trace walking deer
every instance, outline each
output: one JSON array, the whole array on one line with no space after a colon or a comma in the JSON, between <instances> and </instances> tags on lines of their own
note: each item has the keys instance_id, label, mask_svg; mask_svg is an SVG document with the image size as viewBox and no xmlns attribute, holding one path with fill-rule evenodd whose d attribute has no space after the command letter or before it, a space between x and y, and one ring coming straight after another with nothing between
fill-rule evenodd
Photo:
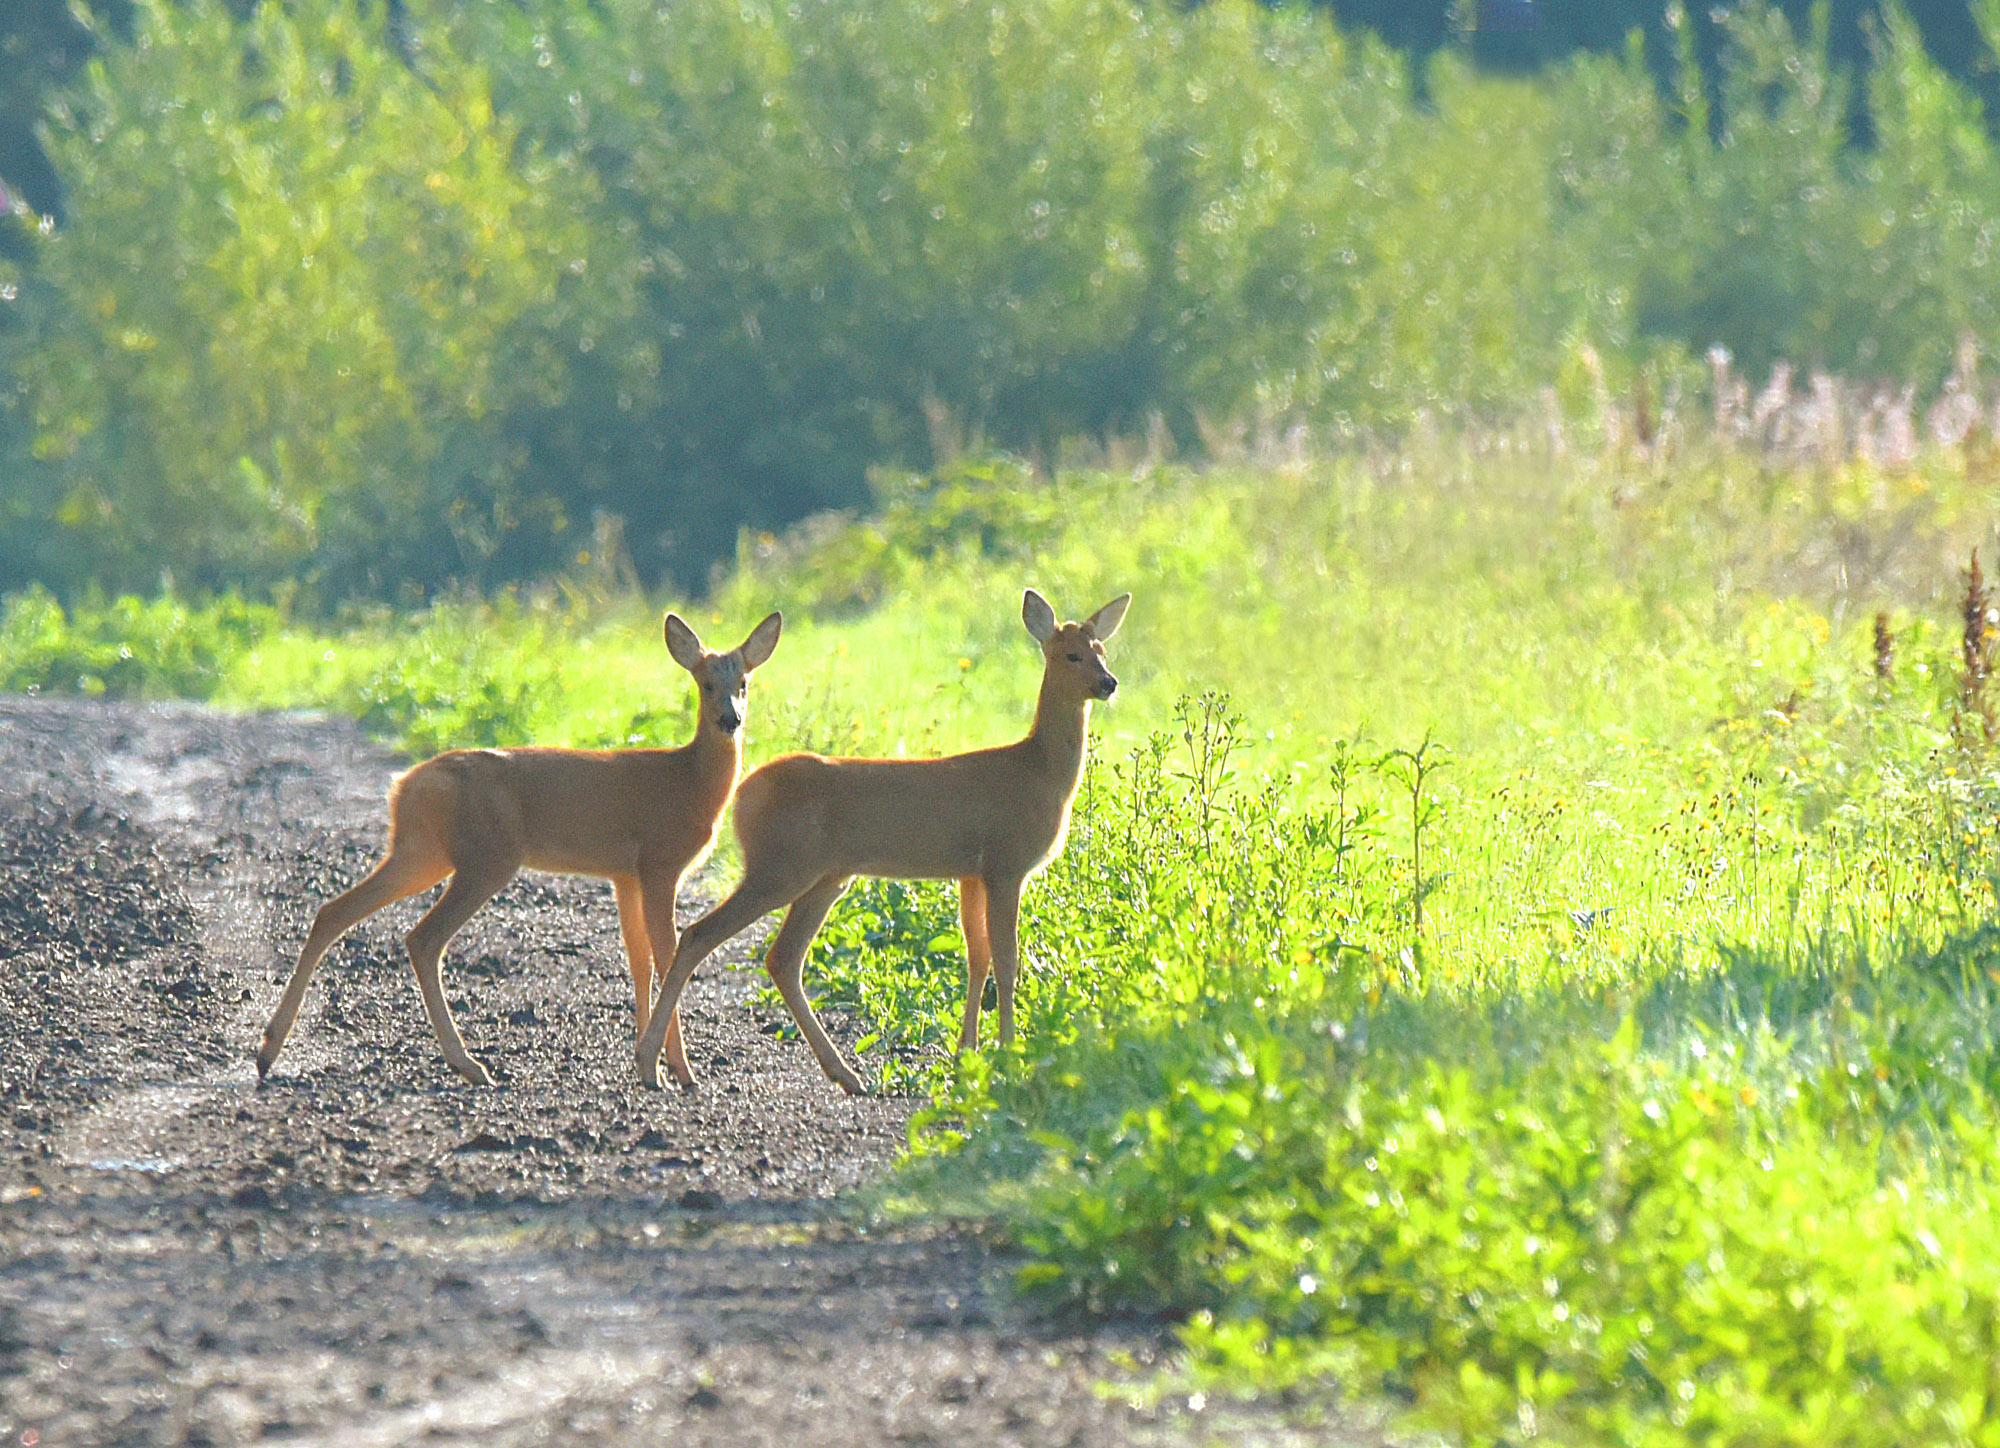
<instances>
[{"instance_id":1,"label":"walking deer","mask_svg":"<svg viewBox=\"0 0 2000 1448\"><path fill-rule=\"evenodd\" d=\"M1084 761L1091 703L1112 698L1118 683L1105 664L1103 644L1117 631L1131 598L1122 594L1082 622L1058 623L1050 605L1032 588L1025 592L1022 621L1042 650L1045 668L1033 724L1026 737L1010 745L935 759L852 759L793 753L747 775L737 794L734 824L744 858L743 877L732 894L688 928L637 1050L641 1079L657 1087L659 1057L679 996L703 958L760 917L781 907L791 907L765 958L767 969L825 1073L851 1095L862 1085L820 1025L800 984L805 952L833 904L854 876L958 879L969 974L959 1049L974 1048L986 975L996 978L1000 1042L1013 1039L1013 994L1019 966L1018 909L1023 884L1061 851ZM669 1050L669 1066L683 1085L693 1082L684 1052Z\"/></svg>"},{"instance_id":2,"label":"walking deer","mask_svg":"<svg viewBox=\"0 0 2000 1448\"><path fill-rule=\"evenodd\" d=\"M385 856L366 878L320 908L256 1058L261 1084L292 1027L317 962L346 931L374 912L450 877L450 885L405 939L430 1021L452 1068L473 1084L492 1085L490 1072L466 1050L442 990L439 959L452 936L523 868L608 878L613 884L633 984L637 1032L648 1032L655 968L664 974L676 951L675 899L684 874L709 852L739 772L748 676L772 656L783 619L774 611L730 653L708 653L691 627L671 612L663 623L670 657L693 676L699 691L696 732L690 743L674 749L587 750L549 747L450 751L408 770L391 788L389 841ZM687 1072L677 1012L671 1002L661 1028L671 1066Z\"/></svg>"}]
</instances>

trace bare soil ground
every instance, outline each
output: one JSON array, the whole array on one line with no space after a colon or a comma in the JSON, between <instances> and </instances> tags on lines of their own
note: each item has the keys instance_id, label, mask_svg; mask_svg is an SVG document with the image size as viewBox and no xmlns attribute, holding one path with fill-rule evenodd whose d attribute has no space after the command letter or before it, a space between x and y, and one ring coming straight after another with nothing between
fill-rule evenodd
<instances>
[{"instance_id":1,"label":"bare soil ground","mask_svg":"<svg viewBox=\"0 0 2000 1448\"><path fill-rule=\"evenodd\" d=\"M683 1013L698 1089L653 1093L635 1081L630 994L608 885L523 875L453 942L445 978L462 1031L501 1084L487 1091L457 1081L431 1036L401 944L422 900L378 914L329 954L269 1084L257 1090L251 1056L315 908L364 873L381 845L383 793L399 762L339 720L0 698L0 1444L538 1444L1104 1444L1371 1442L1368 1430L1288 1421L1275 1405L1129 1407L1096 1385L1161 1358L1169 1343L1152 1324L1059 1325L1037 1320L1005 1290L1013 1264L966 1228L871 1226L836 1199L888 1169L915 1102L844 1098L754 1000L756 939L740 940L693 985ZM850 1053L860 1026L829 1013L828 1028Z\"/></svg>"}]
</instances>

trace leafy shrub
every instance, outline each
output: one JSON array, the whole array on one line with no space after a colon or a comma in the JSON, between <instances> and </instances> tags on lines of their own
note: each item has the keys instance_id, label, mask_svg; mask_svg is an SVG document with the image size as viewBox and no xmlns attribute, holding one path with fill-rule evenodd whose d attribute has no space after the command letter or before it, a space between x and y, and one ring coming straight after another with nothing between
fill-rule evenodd
<instances>
[{"instance_id":1,"label":"leafy shrub","mask_svg":"<svg viewBox=\"0 0 2000 1448\"><path fill-rule=\"evenodd\" d=\"M1891 10L1868 84L1873 150L1848 136L1849 98L1823 26L1802 35L1762 4L1734 11L1714 102L1688 20L1680 91L1664 101L1643 55L1578 57L1528 80L1480 73L1449 53L1414 77L1406 59L1309 11L1227 0L1182 10L1081 0L783 6L622 0L414 5L397 49L379 10L158 2L54 106L49 139L76 196L68 225L16 236L29 260L0 257L0 449L18 486L0 501L0 586L183 588L296 586L303 607L545 576L608 553L646 579L702 580L744 533L867 502L870 468L940 466L992 444L1053 468L1069 439L1123 436L1225 456L1305 427L1323 438L1405 433L1439 414L1540 415L1543 388L1579 416L1649 388L1683 408L1707 385L1694 360L1720 344L1756 379L1786 357L1927 390L1951 372L1963 344L2000 346L1989 286L1997 155L1972 92L1929 60L1910 21Z\"/></svg>"},{"instance_id":2,"label":"leafy shrub","mask_svg":"<svg viewBox=\"0 0 2000 1448\"><path fill-rule=\"evenodd\" d=\"M109 601L91 600L68 612L45 590L33 589L0 602L0 691L78 693L119 698L203 699L213 695L225 673L250 649L279 629L278 611L230 595L202 608L168 595L150 601L128 596Z\"/></svg>"},{"instance_id":3,"label":"leafy shrub","mask_svg":"<svg viewBox=\"0 0 2000 1448\"><path fill-rule=\"evenodd\" d=\"M602 284L585 289L587 179L560 159L538 156L492 108L481 70L440 49L429 74L416 75L344 6L295 17L272 4L239 23L219 0L142 6L138 43L110 48L59 111L51 137L76 195L71 221L41 244L30 286L39 308L6 363L23 394L34 455L60 472L60 504L39 526L91 541L91 579L112 587L153 587L164 569L187 587L270 586L301 571L332 596L454 577L490 578L510 532L565 506L517 486L524 451L508 426L516 414L562 405L574 371L566 359L616 299Z\"/></svg>"},{"instance_id":4,"label":"leafy shrub","mask_svg":"<svg viewBox=\"0 0 2000 1448\"><path fill-rule=\"evenodd\" d=\"M1992 926L1864 963L1836 942L1814 942L1796 962L1751 945L1729 953L1717 976L1673 966L1627 1007L1644 972L1614 993L1577 981L1546 991L1452 991L1407 972L1372 978L1357 953L1344 986L1270 969L1283 955L1237 949L1242 920L1173 896L1145 901L1183 929L1152 927L1139 965L1116 936L1132 903L1100 868L1091 900L1113 931L1058 958L1067 977L1121 976L1137 990L1088 992L1035 1019L1029 1059L994 1072L974 1061L920 1120L918 1181L960 1195L973 1177L1033 1258L1022 1285L1074 1311L1165 1311L1185 1320L1185 1386L1308 1390L1327 1376L1390 1390L1424 1423L1480 1443L1529 1433L1559 1441L1769 1441L1805 1425L1815 1440L1884 1444L1976 1438L2000 1420L1988 1366L2000 1324L2000 1278L1978 1260L1996 1197ZM1156 805L1181 837L1213 836L1193 784ZM1327 926L1326 904L1292 880L1283 908L1306 931ZM1289 833L1282 820L1247 837L1281 856ZM876 977L914 970L914 962L874 961ZM1190 995L1151 987L1179 978L1202 982Z\"/></svg>"}]
</instances>

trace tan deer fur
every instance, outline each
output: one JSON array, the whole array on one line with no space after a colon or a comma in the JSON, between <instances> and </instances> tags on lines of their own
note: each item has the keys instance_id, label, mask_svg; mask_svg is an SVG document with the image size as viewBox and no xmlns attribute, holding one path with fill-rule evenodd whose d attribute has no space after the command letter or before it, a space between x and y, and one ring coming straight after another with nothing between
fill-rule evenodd
<instances>
[{"instance_id":1,"label":"tan deer fur","mask_svg":"<svg viewBox=\"0 0 2000 1448\"><path fill-rule=\"evenodd\" d=\"M449 751L411 769L391 786L388 852L367 878L320 909L257 1055L259 1081L268 1073L291 1029L318 961L345 932L374 912L450 877L450 885L405 938L429 1018L451 1067L473 1084L492 1085L491 1073L465 1049L441 987L440 960L448 940L523 868L608 878L613 883L634 990L637 1031L647 1032L655 968L663 974L676 953L676 899L682 878L713 846L720 817L737 783L748 676L771 656L783 619L773 612L728 654L708 653L690 626L668 613L663 629L670 656L693 676L699 690L697 727L691 743L674 749L586 750L555 747ZM677 1013L662 1022L670 1063L686 1070Z\"/></svg>"},{"instance_id":2,"label":"tan deer fur","mask_svg":"<svg viewBox=\"0 0 2000 1448\"><path fill-rule=\"evenodd\" d=\"M1045 667L1033 725L1026 737L1010 745L935 759L849 759L797 753L774 760L747 776L737 792L734 825L744 856L743 877L733 893L689 928L666 974L651 1026L641 1036L638 1051L641 1080L656 1086L666 1023L691 975L707 955L767 912L791 907L766 956L767 969L825 1073L848 1093L860 1093L862 1084L819 1024L800 982L805 952L832 905L854 876L958 879L968 962L968 985L959 1048L973 1049L988 970L996 978L1000 1042L1013 1037L1013 994L1019 967L1018 908L1023 884L1061 851L1084 762L1091 703L1112 697L1118 683L1106 667L1103 646L1122 622L1131 595L1120 595L1083 622L1058 623L1048 603L1031 588L1024 596L1023 622L1042 649ZM693 1081L683 1052L669 1052L669 1067L683 1084Z\"/></svg>"}]
</instances>

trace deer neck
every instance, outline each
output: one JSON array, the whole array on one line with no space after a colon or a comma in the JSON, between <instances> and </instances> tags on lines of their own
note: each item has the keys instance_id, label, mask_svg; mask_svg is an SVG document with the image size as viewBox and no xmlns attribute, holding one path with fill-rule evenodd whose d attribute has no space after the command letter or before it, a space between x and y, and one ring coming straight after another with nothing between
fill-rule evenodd
<instances>
[{"instance_id":1,"label":"deer neck","mask_svg":"<svg viewBox=\"0 0 2000 1448\"><path fill-rule=\"evenodd\" d=\"M1087 744L1090 702L1058 687L1051 672L1045 672L1033 724L1027 741L1040 758L1052 780L1072 794L1080 778Z\"/></svg>"},{"instance_id":2,"label":"deer neck","mask_svg":"<svg viewBox=\"0 0 2000 1448\"><path fill-rule=\"evenodd\" d=\"M698 717L697 731L685 752L697 781L697 787L705 794L726 799L733 790L740 772L741 752L740 731L726 734L703 712Z\"/></svg>"}]
</instances>

